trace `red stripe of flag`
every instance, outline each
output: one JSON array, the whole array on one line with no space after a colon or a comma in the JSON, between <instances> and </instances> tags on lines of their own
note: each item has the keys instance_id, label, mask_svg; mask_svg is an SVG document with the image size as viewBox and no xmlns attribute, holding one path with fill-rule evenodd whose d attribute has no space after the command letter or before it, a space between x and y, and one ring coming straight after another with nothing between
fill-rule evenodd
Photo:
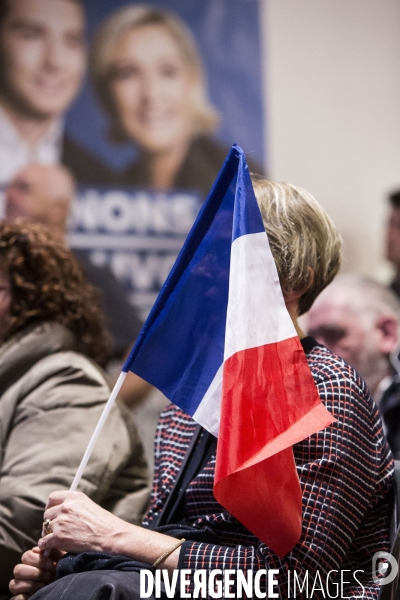
<instances>
[{"instance_id":1,"label":"red stripe of flag","mask_svg":"<svg viewBox=\"0 0 400 600\"><path fill-rule=\"evenodd\" d=\"M321 402L298 336L282 341L238 352L224 362L220 429L218 444L214 492L216 499L253 533L281 557L291 550L301 536L301 491L291 446L332 423L334 419Z\"/></svg>"}]
</instances>

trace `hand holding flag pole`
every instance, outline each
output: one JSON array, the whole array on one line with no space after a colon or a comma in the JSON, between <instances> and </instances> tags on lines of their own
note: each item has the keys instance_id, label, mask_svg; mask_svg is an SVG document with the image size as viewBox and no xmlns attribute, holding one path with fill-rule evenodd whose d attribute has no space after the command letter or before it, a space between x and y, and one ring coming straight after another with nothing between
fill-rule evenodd
<instances>
[{"instance_id":1,"label":"hand holding flag pole","mask_svg":"<svg viewBox=\"0 0 400 600\"><path fill-rule=\"evenodd\" d=\"M76 491L88 462L111 409L116 399L128 372L122 371L119 376L109 397L86 449L72 483L68 491ZM48 557L52 551L50 549L44 551L44 556Z\"/></svg>"},{"instance_id":2,"label":"hand holding flag pole","mask_svg":"<svg viewBox=\"0 0 400 600\"><path fill-rule=\"evenodd\" d=\"M301 490L291 446L332 423L333 419L320 400L304 353L285 305L275 264L268 243L243 151L234 144L137 339L104 410L70 489L75 491L108 414L128 371L132 371L162 391L173 402L218 438L214 491L215 499L282 558L298 542L301 532Z\"/></svg>"}]
</instances>

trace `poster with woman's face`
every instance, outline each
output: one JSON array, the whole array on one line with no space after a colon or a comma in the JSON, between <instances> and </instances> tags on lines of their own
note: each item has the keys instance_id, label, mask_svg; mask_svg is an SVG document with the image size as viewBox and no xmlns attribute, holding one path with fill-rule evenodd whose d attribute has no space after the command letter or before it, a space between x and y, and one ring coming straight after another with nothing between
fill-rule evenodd
<instances>
[{"instance_id":1,"label":"poster with woman's face","mask_svg":"<svg viewBox=\"0 0 400 600\"><path fill-rule=\"evenodd\" d=\"M79 188L70 224L70 242L73 248L87 253L94 263L108 266L122 283L144 316L150 308L232 144L237 143L246 151L250 167L254 171L265 171L259 17L259 0L151 0L143 2L120 0L6 0L0 9L0 185L6 188L15 178L34 189L31 179L36 173L24 169L30 163L63 164L73 173Z\"/></svg>"},{"instance_id":2,"label":"poster with woman's face","mask_svg":"<svg viewBox=\"0 0 400 600\"><path fill-rule=\"evenodd\" d=\"M90 258L99 265L107 264L129 290L133 301L145 316L153 303L216 176L231 145L237 142L246 151L251 169L260 172L265 164L263 130L262 84L260 58L259 0L168 0L143 3L105 0L94 3L86 1L90 46L88 79L82 92L68 114L65 131L75 146L82 148L105 165L90 181L85 173L79 178L82 163L74 165L80 154L71 152L69 165L83 184L79 200L75 208L71 242L76 247L90 251Z\"/></svg>"},{"instance_id":3,"label":"poster with woman's face","mask_svg":"<svg viewBox=\"0 0 400 600\"><path fill-rule=\"evenodd\" d=\"M73 140L102 160L117 180L142 185L179 187L185 159L197 140L213 142L219 150L225 150L235 142L243 147L256 164L264 165L263 117L259 19L259 0L153 0L143 3L120 0L100 0L93 2L85 0L89 47L89 74L82 91L67 114L66 130ZM170 164L163 168L158 165L155 157L165 154L170 155ZM139 161L147 167L147 173L135 168ZM191 184L188 174L183 182L185 189ZM98 178L104 182L110 174L106 173Z\"/></svg>"}]
</instances>

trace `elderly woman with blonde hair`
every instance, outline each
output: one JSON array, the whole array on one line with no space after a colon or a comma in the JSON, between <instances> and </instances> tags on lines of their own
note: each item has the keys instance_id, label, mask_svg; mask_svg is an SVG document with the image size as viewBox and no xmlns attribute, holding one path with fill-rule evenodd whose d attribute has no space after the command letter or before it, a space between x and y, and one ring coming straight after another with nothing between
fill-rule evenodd
<instances>
[{"instance_id":1,"label":"elderly woman with blonde hair","mask_svg":"<svg viewBox=\"0 0 400 600\"><path fill-rule=\"evenodd\" d=\"M139 158L117 177L120 184L154 187L158 189L190 188L207 194L226 156L226 149L211 137L217 126L220 117L208 97L204 70L194 37L188 27L173 13L144 5L124 6L109 16L98 31L91 51L91 74L97 95L110 120L109 137L115 143L131 141L136 145Z\"/></svg>"},{"instance_id":2,"label":"elderly woman with blonde hair","mask_svg":"<svg viewBox=\"0 0 400 600\"><path fill-rule=\"evenodd\" d=\"M340 265L341 239L331 220L310 194L292 185L273 183L254 176L254 188L279 274L286 306L298 333L321 400L336 420L329 427L293 445L294 459L302 491L302 532L300 540L286 556L279 557L217 502L212 492L216 460L216 439L176 406L170 405L161 416L156 441L156 462L151 503L142 527L127 523L101 509L81 493L56 492L50 496L44 516L51 521L52 532L40 538L39 547L25 554L10 586L17 600L24 600L54 577L55 564L63 552L94 554L94 565L82 570L85 554L59 560L56 582L36 593L35 600L84 600L103 597L124 600L142 597L139 570L158 568L171 577L177 568L191 575L187 593L196 598L196 574L199 570L207 574L227 571L233 582L238 573L259 572L261 593L267 595L267 574L271 568L278 570L276 591L281 599L296 596L290 574L297 573L299 585L304 586L306 578L321 589L320 581L334 593L341 584L342 597L378 598L379 586L370 573L372 557L377 551L389 551L389 521L393 480L393 462L382 428L378 412L364 383L353 369L312 338L303 335L297 318L309 308L322 289L335 277ZM40 553L51 550L53 562Z\"/></svg>"}]
</instances>

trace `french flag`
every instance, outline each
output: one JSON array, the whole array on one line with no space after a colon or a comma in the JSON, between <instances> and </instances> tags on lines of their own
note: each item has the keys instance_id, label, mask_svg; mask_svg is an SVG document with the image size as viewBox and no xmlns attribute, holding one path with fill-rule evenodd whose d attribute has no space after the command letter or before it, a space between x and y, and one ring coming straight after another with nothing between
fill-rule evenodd
<instances>
[{"instance_id":1,"label":"french flag","mask_svg":"<svg viewBox=\"0 0 400 600\"><path fill-rule=\"evenodd\" d=\"M252 186L244 152L235 144L230 152L123 369L124 372L132 371L162 391L172 401L218 438L214 490L217 501L282 558L298 541L301 534L301 490L291 446L327 426L334 420L320 400L300 342L284 301L277 272Z\"/></svg>"}]
</instances>

